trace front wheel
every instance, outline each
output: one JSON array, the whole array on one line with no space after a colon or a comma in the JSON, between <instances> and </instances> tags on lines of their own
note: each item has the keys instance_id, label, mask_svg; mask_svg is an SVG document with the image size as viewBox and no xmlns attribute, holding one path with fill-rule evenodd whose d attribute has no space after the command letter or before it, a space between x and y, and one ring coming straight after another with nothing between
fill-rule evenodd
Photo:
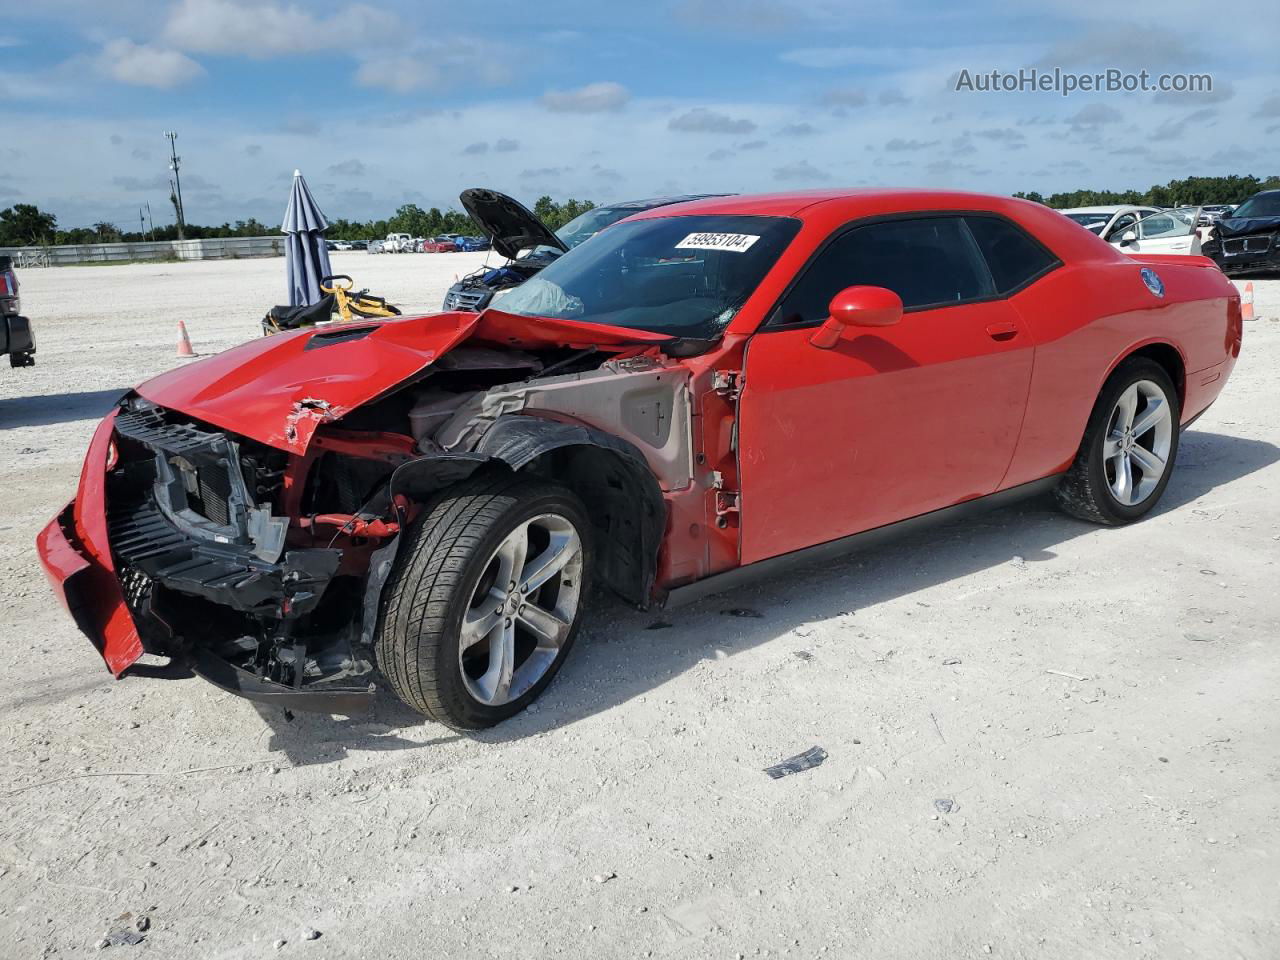
<instances>
[{"instance_id":1,"label":"front wheel","mask_svg":"<svg viewBox=\"0 0 1280 960\"><path fill-rule=\"evenodd\" d=\"M1166 370L1151 359L1139 357L1124 362L1107 381L1094 407L1078 455L1056 490L1056 498L1064 510L1080 518L1108 525L1119 525L1135 521L1153 509L1167 487L1173 468L1179 441L1180 408L1178 394Z\"/></svg>"},{"instance_id":2,"label":"front wheel","mask_svg":"<svg viewBox=\"0 0 1280 960\"><path fill-rule=\"evenodd\" d=\"M521 711L545 689L566 658L576 636L590 575L590 527L580 500L570 491L555 484L501 475L465 482L434 503L404 537L399 564L391 582L376 644L379 665L400 699L431 718L457 729L487 728Z\"/></svg>"}]
</instances>

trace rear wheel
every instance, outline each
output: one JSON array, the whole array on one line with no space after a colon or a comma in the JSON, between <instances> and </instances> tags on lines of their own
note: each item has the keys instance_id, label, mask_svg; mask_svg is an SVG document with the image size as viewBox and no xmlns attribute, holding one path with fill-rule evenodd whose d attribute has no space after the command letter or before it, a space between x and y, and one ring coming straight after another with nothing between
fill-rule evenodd
<instances>
[{"instance_id":1,"label":"rear wheel","mask_svg":"<svg viewBox=\"0 0 1280 960\"><path fill-rule=\"evenodd\" d=\"M1153 509L1165 490L1171 476L1179 440L1180 407L1177 392L1166 370L1153 360L1139 357L1124 362L1106 382L1092 413L1078 455L1056 490L1056 498L1065 511L1081 518L1102 524L1119 525L1137 520Z\"/></svg>"},{"instance_id":2,"label":"rear wheel","mask_svg":"<svg viewBox=\"0 0 1280 960\"><path fill-rule=\"evenodd\" d=\"M411 707L458 730L489 727L521 711L547 687L565 659L576 636L589 578L590 544L584 507L572 492L555 484L503 476L464 483L434 504L406 535L399 565L391 584L376 645L379 663L395 692Z\"/></svg>"}]
</instances>

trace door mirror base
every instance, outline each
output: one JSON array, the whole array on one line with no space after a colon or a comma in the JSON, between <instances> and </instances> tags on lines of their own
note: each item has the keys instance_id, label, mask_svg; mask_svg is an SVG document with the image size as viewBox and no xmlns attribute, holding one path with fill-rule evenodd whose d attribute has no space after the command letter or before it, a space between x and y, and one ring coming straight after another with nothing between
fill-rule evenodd
<instances>
[{"instance_id":1,"label":"door mirror base","mask_svg":"<svg viewBox=\"0 0 1280 960\"><path fill-rule=\"evenodd\" d=\"M829 316L810 338L810 344L821 349L831 349L842 339L850 338L853 329L861 327L882 327L899 323L904 309L900 295L886 288L860 285L848 287L836 294L829 306Z\"/></svg>"}]
</instances>

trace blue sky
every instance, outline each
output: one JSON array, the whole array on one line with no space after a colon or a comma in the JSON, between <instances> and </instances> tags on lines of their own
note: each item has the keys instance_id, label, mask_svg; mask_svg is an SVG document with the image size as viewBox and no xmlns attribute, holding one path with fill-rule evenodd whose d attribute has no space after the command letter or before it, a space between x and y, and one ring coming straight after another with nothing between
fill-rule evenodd
<instances>
[{"instance_id":1,"label":"blue sky","mask_svg":"<svg viewBox=\"0 0 1280 960\"><path fill-rule=\"evenodd\" d=\"M829 3L822 0L650 0L648 4L489 2L162 0L0 0L0 206L29 201L55 213L63 227L108 220L127 228L148 199L157 223L169 221L166 129L178 130L187 219L209 224L251 216L278 223L294 167L302 169L326 214L364 219L388 214L403 201L447 208L468 186L494 186L529 202L543 193L605 201L676 192L755 192L819 186L925 185L990 191L1141 187L1190 174L1280 173L1280 4L1241 0L1217 17L1212 6L1187 0L1052 0L1040 3ZM1210 73L1213 93L979 93L954 90L957 72L1030 68Z\"/></svg>"}]
</instances>

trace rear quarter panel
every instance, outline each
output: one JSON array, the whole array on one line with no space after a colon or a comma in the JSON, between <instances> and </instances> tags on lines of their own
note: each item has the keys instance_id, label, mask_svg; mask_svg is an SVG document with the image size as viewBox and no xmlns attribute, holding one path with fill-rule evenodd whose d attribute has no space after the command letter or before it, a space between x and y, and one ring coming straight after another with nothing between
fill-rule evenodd
<instances>
[{"instance_id":1,"label":"rear quarter panel","mask_svg":"<svg viewBox=\"0 0 1280 960\"><path fill-rule=\"evenodd\" d=\"M1238 291L1214 265L1202 257L1138 257L1069 262L1013 298L1013 302L1037 341L1032 383L1018 447L1002 487L1012 486L1066 470L1074 458L1095 401L1107 377L1133 352L1151 344L1166 344L1177 350L1184 368L1181 421L1185 423L1205 409L1218 395L1239 353L1241 328ZM1140 276L1143 267L1153 268L1165 285L1165 297L1156 297Z\"/></svg>"}]
</instances>

